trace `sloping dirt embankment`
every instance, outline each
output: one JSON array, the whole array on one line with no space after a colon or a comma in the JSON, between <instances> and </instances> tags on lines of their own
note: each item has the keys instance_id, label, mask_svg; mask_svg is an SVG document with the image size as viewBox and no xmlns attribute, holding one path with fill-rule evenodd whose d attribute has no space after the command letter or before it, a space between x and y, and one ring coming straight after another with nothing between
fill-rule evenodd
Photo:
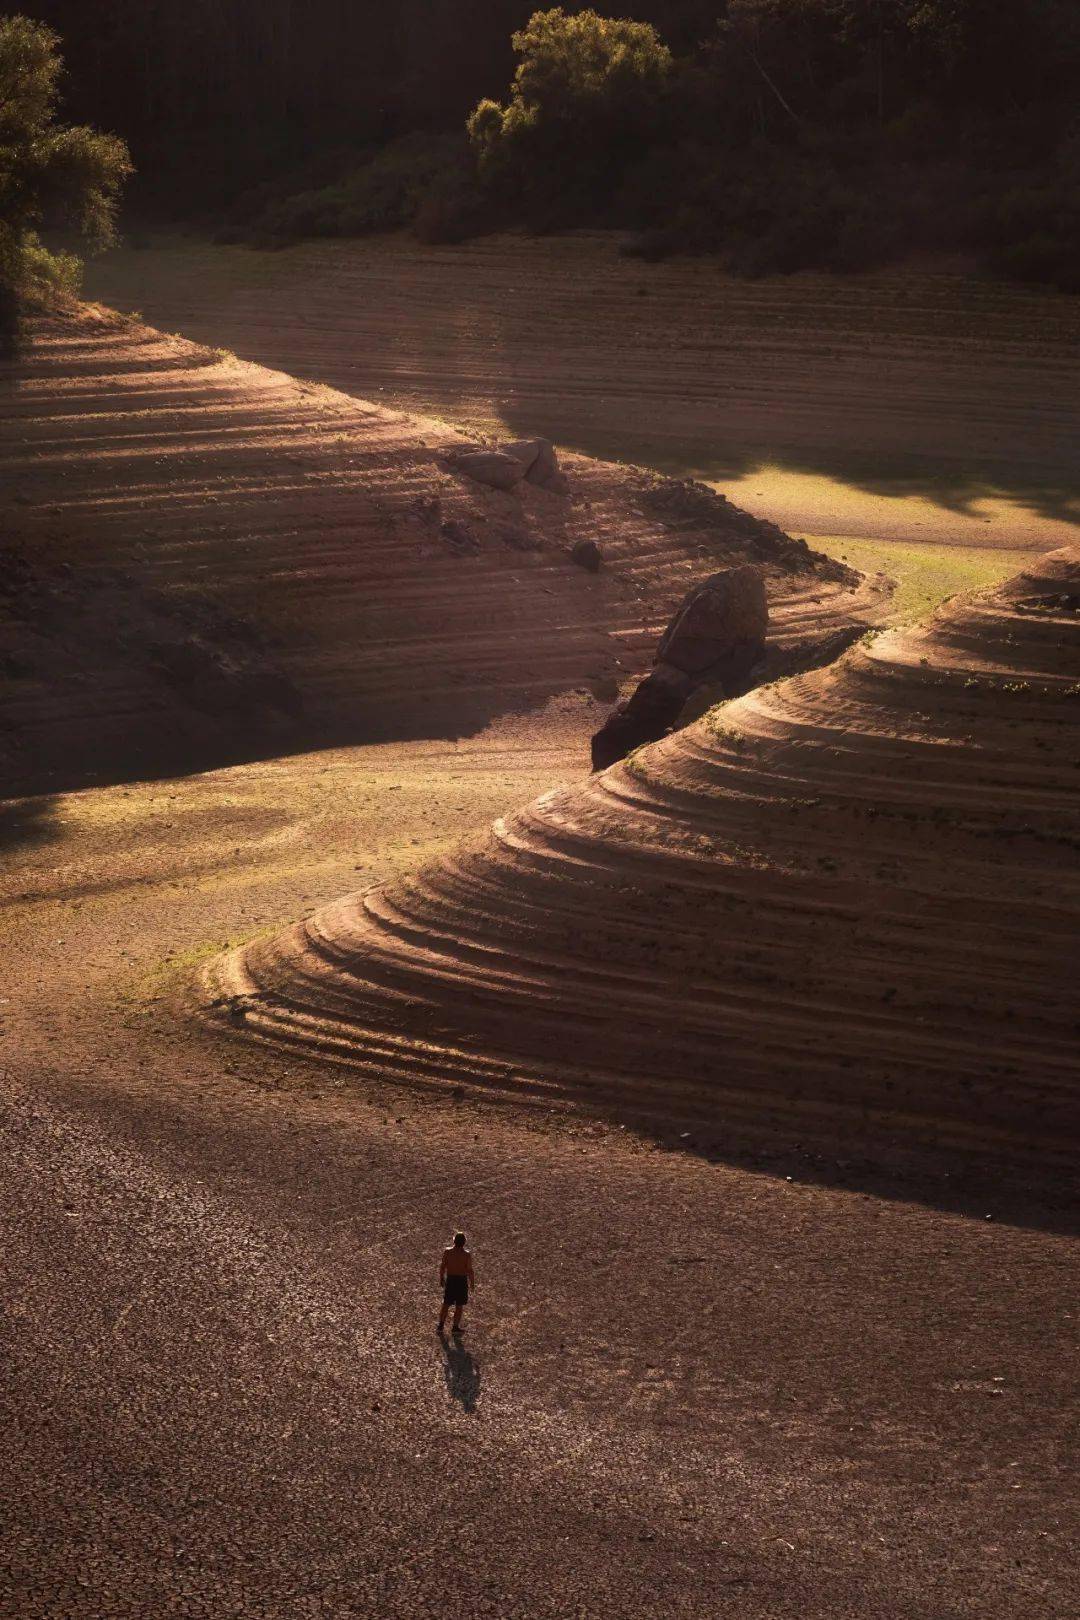
<instances>
[{"instance_id":1,"label":"sloping dirt embankment","mask_svg":"<svg viewBox=\"0 0 1080 1620\"><path fill-rule=\"evenodd\" d=\"M581 684L612 701L619 681L642 669L672 608L692 582L728 562L755 559L768 571L776 667L828 657L874 618L883 589L697 486L568 455L569 496L527 486L504 494L449 471L442 454L463 441L446 424L400 414L161 333L96 306L34 322L25 352L3 378L0 473L6 498L0 545L0 768L11 792L27 793L198 768L336 743L469 735L500 713L535 706ZM600 543L605 565L595 576L574 565L569 552L584 537Z\"/></svg>"},{"instance_id":2,"label":"sloping dirt embankment","mask_svg":"<svg viewBox=\"0 0 1080 1620\"><path fill-rule=\"evenodd\" d=\"M1075 1154L1080 1125L1075 944L1080 928L1080 846L1076 770L1080 749L1080 551L1055 551L996 591L953 600L924 628L888 631L811 674L758 689L585 783L553 791L497 823L487 840L402 879L341 900L284 934L222 959L212 977L217 1009L235 1028L362 1067L543 1095L572 1094L599 1108L697 1118L723 1130L780 1121L788 1132L974 1148L981 1154L1057 1159Z\"/></svg>"}]
</instances>

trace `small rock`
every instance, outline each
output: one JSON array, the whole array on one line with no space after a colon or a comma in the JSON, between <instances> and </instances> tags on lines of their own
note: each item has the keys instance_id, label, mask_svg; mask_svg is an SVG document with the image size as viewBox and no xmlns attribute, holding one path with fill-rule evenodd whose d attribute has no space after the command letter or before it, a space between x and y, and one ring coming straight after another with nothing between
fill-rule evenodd
<instances>
[{"instance_id":1,"label":"small rock","mask_svg":"<svg viewBox=\"0 0 1080 1620\"><path fill-rule=\"evenodd\" d=\"M595 573L599 572L603 561L603 554L598 544L593 539L581 539L575 543L570 554L572 561L590 572Z\"/></svg>"},{"instance_id":2,"label":"small rock","mask_svg":"<svg viewBox=\"0 0 1080 1620\"><path fill-rule=\"evenodd\" d=\"M445 519L440 526L440 534L457 554L476 553L481 549L479 540L466 525L455 519Z\"/></svg>"}]
</instances>

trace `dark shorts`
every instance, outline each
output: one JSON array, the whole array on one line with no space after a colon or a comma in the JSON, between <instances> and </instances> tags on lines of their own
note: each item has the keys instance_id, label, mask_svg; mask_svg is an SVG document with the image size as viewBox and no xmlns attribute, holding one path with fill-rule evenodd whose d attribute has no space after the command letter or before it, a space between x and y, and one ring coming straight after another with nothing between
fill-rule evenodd
<instances>
[{"instance_id":1,"label":"dark shorts","mask_svg":"<svg viewBox=\"0 0 1080 1620\"><path fill-rule=\"evenodd\" d=\"M468 1287L467 1278L463 1276L449 1276L445 1279L444 1290L444 1301L445 1305L464 1306L468 1301Z\"/></svg>"}]
</instances>

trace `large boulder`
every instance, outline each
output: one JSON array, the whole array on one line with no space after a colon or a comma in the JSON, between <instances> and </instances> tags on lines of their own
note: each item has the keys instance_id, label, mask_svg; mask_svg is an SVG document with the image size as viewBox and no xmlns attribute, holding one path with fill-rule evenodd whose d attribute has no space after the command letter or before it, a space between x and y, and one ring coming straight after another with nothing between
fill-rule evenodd
<instances>
[{"instance_id":1,"label":"large boulder","mask_svg":"<svg viewBox=\"0 0 1080 1620\"><path fill-rule=\"evenodd\" d=\"M653 670L644 678L630 698L617 706L592 739L592 762L594 770L605 769L642 744L658 740L676 724L687 698L702 684L719 685L729 698L747 689L755 666L764 659L768 612L763 573L753 565L742 565L716 573L694 587L680 604L660 642Z\"/></svg>"},{"instance_id":2,"label":"large boulder","mask_svg":"<svg viewBox=\"0 0 1080 1620\"><path fill-rule=\"evenodd\" d=\"M603 560L603 555L598 543L590 538L581 538L571 547L570 556L574 563L590 572L595 573L600 571Z\"/></svg>"},{"instance_id":3,"label":"large boulder","mask_svg":"<svg viewBox=\"0 0 1080 1620\"><path fill-rule=\"evenodd\" d=\"M710 672L743 646L763 652L768 623L768 606L762 569L751 564L724 569L696 585L681 602L658 646L656 658L698 678L712 678Z\"/></svg>"},{"instance_id":4,"label":"large boulder","mask_svg":"<svg viewBox=\"0 0 1080 1620\"><path fill-rule=\"evenodd\" d=\"M554 453L548 441L538 438L504 442L499 447L502 453L509 455L521 462L525 476L529 475L540 459L545 449L553 455Z\"/></svg>"}]
</instances>

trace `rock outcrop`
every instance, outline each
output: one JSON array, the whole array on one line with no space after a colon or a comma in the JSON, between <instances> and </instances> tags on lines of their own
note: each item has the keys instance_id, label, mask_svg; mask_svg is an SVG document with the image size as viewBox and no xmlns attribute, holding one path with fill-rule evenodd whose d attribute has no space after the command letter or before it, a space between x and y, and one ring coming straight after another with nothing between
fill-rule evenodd
<instances>
[{"instance_id":1,"label":"rock outcrop","mask_svg":"<svg viewBox=\"0 0 1080 1620\"><path fill-rule=\"evenodd\" d=\"M641 745L658 740L674 726L690 694L702 684L718 685L729 698L746 690L755 666L764 662L768 609L763 571L754 565L743 565L718 572L692 588L678 608L658 646L654 669L646 676L629 699L618 705L592 740L592 768L605 769Z\"/></svg>"}]
</instances>

